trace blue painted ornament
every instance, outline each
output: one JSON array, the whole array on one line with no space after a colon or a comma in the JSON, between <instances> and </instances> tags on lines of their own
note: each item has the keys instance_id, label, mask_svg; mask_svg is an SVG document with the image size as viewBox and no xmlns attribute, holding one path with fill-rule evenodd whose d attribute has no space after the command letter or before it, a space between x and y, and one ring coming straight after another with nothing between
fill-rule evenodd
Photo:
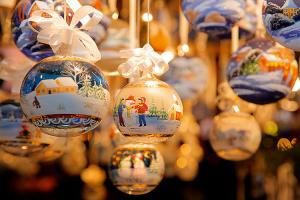
<instances>
[{"instance_id":1,"label":"blue painted ornament","mask_svg":"<svg viewBox=\"0 0 300 200\"><path fill-rule=\"evenodd\" d=\"M244 16L245 2L244 0L221 0L223 1L217 0L182 0L182 9L184 14L189 22L193 25L194 29L198 31L207 33L210 37L219 38L226 37L230 31L234 24L235 24Z\"/></svg>"}]
</instances>

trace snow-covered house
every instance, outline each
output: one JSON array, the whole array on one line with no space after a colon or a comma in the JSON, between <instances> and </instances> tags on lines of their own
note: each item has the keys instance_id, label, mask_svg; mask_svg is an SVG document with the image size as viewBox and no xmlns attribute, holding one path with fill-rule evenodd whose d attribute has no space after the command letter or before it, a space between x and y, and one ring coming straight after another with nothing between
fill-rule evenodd
<instances>
[{"instance_id":1,"label":"snow-covered house","mask_svg":"<svg viewBox=\"0 0 300 200\"><path fill-rule=\"evenodd\" d=\"M60 77L56 79L48 79L40 81L40 82L38 85L35 90L37 96L40 95L46 95L60 93L76 93L78 89L78 85L75 82L71 77Z\"/></svg>"},{"instance_id":2,"label":"snow-covered house","mask_svg":"<svg viewBox=\"0 0 300 200\"><path fill-rule=\"evenodd\" d=\"M78 89L78 86L74 80L70 77L60 77L56 79L56 83L60 86L59 87L60 92L64 93L68 92L66 93L76 93Z\"/></svg>"},{"instance_id":3,"label":"snow-covered house","mask_svg":"<svg viewBox=\"0 0 300 200\"><path fill-rule=\"evenodd\" d=\"M182 109L177 100L173 105L169 113L170 120L180 120L182 117Z\"/></svg>"},{"instance_id":4,"label":"snow-covered house","mask_svg":"<svg viewBox=\"0 0 300 200\"><path fill-rule=\"evenodd\" d=\"M282 6L283 10L283 14L290 18L292 18L296 15L297 15L299 10L300 10L299 8L294 1L295 0L286 0L285 4Z\"/></svg>"}]
</instances>

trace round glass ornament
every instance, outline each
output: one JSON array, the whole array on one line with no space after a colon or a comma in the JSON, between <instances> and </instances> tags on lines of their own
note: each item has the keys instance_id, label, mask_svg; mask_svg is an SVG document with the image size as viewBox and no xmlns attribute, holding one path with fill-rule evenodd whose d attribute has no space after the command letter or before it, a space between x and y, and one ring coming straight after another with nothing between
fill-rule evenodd
<instances>
[{"instance_id":1,"label":"round glass ornament","mask_svg":"<svg viewBox=\"0 0 300 200\"><path fill-rule=\"evenodd\" d=\"M166 140L170 137L174 135L181 123L183 112L183 108L182 103L176 91L167 84L153 77L145 77L128 84L123 88L120 91L116 98L114 109L114 120L118 128L123 135L128 137L131 140L137 142L161 142Z\"/></svg>"},{"instance_id":2,"label":"round glass ornament","mask_svg":"<svg viewBox=\"0 0 300 200\"><path fill-rule=\"evenodd\" d=\"M109 167L109 176L112 182L117 188L119 190L125 193L133 195L139 195L148 193L152 191L159 184L163 177L164 173L164 162L163 158L159 152L152 145L142 144L127 144L117 148L113 153Z\"/></svg>"},{"instance_id":3,"label":"round glass ornament","mask_svg":"<svg viewBox=\"0 0 300 200\"><path fill-rule=\"evenodd\" d=\"M236 23L244 16L245 2L244 0L225 0L221 1L217 0L182 0L182 8L183 12L187 19L193 26L197 31L203 32L207 33L210 37L217 37L217 38L226 36L233 26Z\"/></svg>"},{"instance_id":4,"label":"round glass ornament","mask_svg":"<svg viewBox=\"0 0 300 200\"><path fill-rule=\"evenodd\" d=\"M16 45L26 56L35 61L39 61L47 57L54 55L50 46L46 44L41 43L37 41L37 33L30 28L28 19L30 18L33 12L40 9L36 3L36 0L21 0L17 5L14 12L13 11L12 19L11 32L12 30L13 39ZM53 6L55 11L63 15L64 10L62 5L64 4L62 0L40 0L45 3L50 7ZM73 11L68 7L67 12L67 21L71 22L70 21L73 15Z\"/></svg>"},{"instance_id":5,"label":"round glass ornament","mask_svg":"<svg viewBox=\"0 0 300 200\"><path fill-rule=\"evenodd\" d=\"M264 25L269 35L275 40L284 46L291 49L295 51L300 51L300 44L299 46L300 38L299 30L300 24L300 5L299 1L293 0L280 1L276 0L264 0L263 9L262 13Z\"/></svg>"},{"instance_id":6,"label":"round glass ornament","mask_svg":"<svg viewBox=\"0 0 300 200\"><path fill-rule=\"evenodd\" d=\"M78 57L62 56L54 56L45 59L34 66L26 75L21 87L21 103L22 109L27 119L44 132L50 135L63 137L74 136L87 132L98 126L101 120L106 114L109 108L110 96L108 89L108 84L100 70L94 65Z\"/></svg>"},{"instance_id":7,"label":"round glass ornament","mask_svg":"<svg viewBox=\"0 0 300 200\"><path fill-rule=\"evenodd\" d=\"M255 119L252 115L246 113L236 112L223 112L215 117L213 123L213 127L209 135L209 140L214 150L218 156L224 159L234 161L239 161L247 159L255 153L259 147L261 140L261 133L259 125Z\"/></svg>"},{"instance_id":8,"label":"round glass ornament","mask_svg":"<svg viewBox=\"0 0 300 200\"><path fill-rule=\"evenodd\" d=\"M19 156L33 157L45 151L55 142L55 138L44 134L35 127L24 118L21 108L19 103L13 100L6 100L0 104L0 149L12 155Z\"/></svg>"},{"instance_id":9,"label":"round glass ornament","mask_svg":"<svg viewBox=\"0 0 300 200\"><path fill-rule=\"evenodd\" d=\"M197 97L203 90L206 84L208 75L208 67L204 61L198 58L192 57L175 57L169 64L170 68L162 77L164 81L172 86L178 93L182 99L193 99Z\"/></svg>"},{"instance_id":10,"label":"round glass ornament","mask_svg":"<svg viewBox=\"0 0 300 200\"><path fill-rule=\"evenodd\" d=\"M233 54L227 69L227 78L230 86L239 97L246 101L256 104L267 104L276 102L285 97L289 94L297 78L298 72L298 65L293 51L277 45L272 41L264 39L253 39Z\"/></svg>"}]
</instances>

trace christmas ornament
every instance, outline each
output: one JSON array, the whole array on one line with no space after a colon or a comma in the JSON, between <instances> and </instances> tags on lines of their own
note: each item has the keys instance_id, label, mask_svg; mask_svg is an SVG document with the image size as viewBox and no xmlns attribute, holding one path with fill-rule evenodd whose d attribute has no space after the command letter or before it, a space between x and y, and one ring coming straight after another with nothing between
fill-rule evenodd
<instances>
[{"instance_id":1,"label":"christmas ornament","mask_svg":"<svg viewBox=\"0 0 300 200\"><path fill-rule=\"evenodd\" d=\"M29 21L29 18L32 17L35 11L41 11L42 16L52 17L46 14L50 14L42 11L50 10L54 12L63 17L64 17L64 0L22 0L18 4L12 17L12 30L13 38L17 47L28 57L35 61L39 61L47 57L54 55L53 51L48 44L38 41L37 37L38 33L37 32L40 28L38 24ZM93 24L93 27L86 29L86 22L89 21L88 18L83 19L82 17L77 24L73 24L74 27L80 28L84 27L84 32L90 35L97 44L100 44L104 39L106 37L109 20L107 17L101 14L100 19L97 24ZM81 6L77 0L66 1L66 23L70 24L74 14ZM35 28L32 31L31 27Z\"/></svg>"},{"instance_id":2,"label":"christmas ornament","mask_svg":"<svg viewBox=\"0 0 300 200\"><path fill-rule=\"evenodd\" d=\"M177 92L167 84L155 78L153 75L161 75L167 70L168 64L164 62L160 55L153 51L152 47L148 44L142 48L124 51L120 53L129 60L119 66L119 73L125 77L130 77L135 80L122 88L116 98L114 109L114 119L117 126L122 134L129 137L135 141L146 142L157 142L164 141L175 133L180 124L182 116L182 104ZM140 72L143 75L140 77Z\"/></svg>"},{"instance_id":3,"label":"christmas ornament","mask_svg":"<svg viewBox=\"0 0 300 200\"><path fill-rule=\"evenodd\" d=\"M60 15L64 15L64 4L62 0L44 0L40 1L32 0L21 0L17 5L13 14L12 19L12 24L11 28L12 30L13 38L17 47L27 56L32 59L36 61L40 61L42 59L53 55L52 49L46 44L41 43L37 41L37 33L30 29L28 20L32 15L33 11L48 9L52 9ZM68 5L67 10L67 20L69 23L71 16L72 18L73 12Z\"/></svg>"},{"instance_id":4,"label":"christmas ornament","mask_svg":"<svg viewBox=\"0 0 300 200\"><path fill-rule=\"evenodd\" d=\"M213 127L209 135L209 140L214 150L218 156L224 159L234 161L238 161L247 159L256 152L260 144L261 140L261 133L260 128L254 117L249 114L245 113L237 112L224 112L214 117Z\"/></svg>"},{"instance_id":5,"label":"christmas ornament","mask_svg":"<svg viewBox=\"0 0 300 200\"><path fill-rule=\"evenodd\" d=\"M227 71L227 77L229 84L237 95L244 100L256 104L264 104L273 103L283 98L289 94L296 80L298 72L297 67L297 61L295 60L294 53L290 50L279 46L275 46L274 42L264 39L256 39L249 42L234 53L229 63Z\"/></svg>"},{"instance_id":6,"label":"christmas ornament","mask_svg":"<svg viewBox=\"0 0 300 200\"><path fill-rule=\"evenodd\" d=\"M300 47L299 43L300 39L300 35L298 30L300 25L298 22L300 19L300 5L297 1L293 0L280 1L274 0L264 0L263 13L263 19L265 27L270 36L285 47L292 49L296 51L300 51Z\"/></svg>"},{"instance_id":7,"label":"christmas ornament","mask_svg":"<svg viewBox=\"0 0 300 200\"><path fill-rule=\"evenodd\" d=\"M86 132L98 126L101 120L106 114L108 110L109 100L110 96L108 90L108 85L101 72L96 66L85 60L98 61L101 57L100 53L94 41L85 33L80 30L88 30L98 23L101 18L102 14L90 6L82 6L74 14L69 26L64 19L54 11L48 10L34 12L32 17L28 21L37 23L41 29L38 34L38 40L48 44L52 47L53 51L64 56L55 56L44 59L33 67L26 75L21 87L21 101L22 109L28 119L45 133L56 136L75 136ZM89 20L80 27L76 27L77 23L89 16ZM47 18L43 17L43 13L47 13L52 18Z\"/></svg>"},{"instance_id":8,"label":"christmas ornament","mask_svg":"<svg viewBox=\"0 0 300 200\"><path fill-rule=\"evenodd\" d=\"M173 87L178 93L182 99L193 99L197 97L203 90L207 81L208 73L207 65L204 61L199 58L191 57L175 57L169 64L170 68L166 74L164 74L163 79L165 81Z\"/></svg>"},{"instance_id":9,"label":"christmas ornament","mask_svg":"<svg viewBox=\"0 0 300 200\"><path fill-rule=\"evenodd\" d=\"M33 67L26 75L21 87L21 103L22 109L28 120L41 129L45 133L56 136L72 136L84 133L98 126L101 120L107 112L109 107L109 100L110 96L108 90L108 85L99 69L94 65L78 57L53 56L45 59Z\"/></svg>"},{"instance_id":10,"label":"christmas ornament","mask_svg":"<svg viewBox=\"0 0 300 200\"><path fill-rule=\"evenodd\" d=\"M152 145L140 144L127 144L117 148L112 156L109 168L109 176L114 185L121 191L128 194L136 195L145 194L151 191L159 184L163 177L164 171L164 163L163 159L161 155Z\"/></svg>"},{"instance_id":11,"label":"christmas ornament","mask_svg":"<svg viewBox=\"0 0 300 200\"><path fill-rule=\"evenodd\" d=\"M223 37L229 32L233 25L239 21L244 15L245 3L243 0L225 0L221 1L217 0L182 0L182 9L186 17L196 30L198 31L207 33L210 37Z\"/></svg>"},{"instance_id":12,"label":"christmas ornament","mask_svg":"<svg viewBox=\"0 0 300 200\"><path fill-rule=\"evenodd\" d=\"M28 122L24 119L20 104L15 101L11 100L6 100L0 104L0 148L7 153L17 156L21 156L32 157L36 156L40 153L45 151L55 142L55 138L46 135L42 133Z\"/></svg>"}]
</instances>

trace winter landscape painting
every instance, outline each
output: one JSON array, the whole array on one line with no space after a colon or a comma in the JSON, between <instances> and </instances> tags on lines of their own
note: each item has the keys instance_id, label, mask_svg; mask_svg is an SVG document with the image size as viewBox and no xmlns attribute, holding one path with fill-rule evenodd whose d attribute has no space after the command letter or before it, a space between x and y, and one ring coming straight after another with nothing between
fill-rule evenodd
<instances>
[{"instance_id":1,"label":"winter landscape painting","mask_svg":"<svg viewBox=\"0 0 300 200\"><path fill-rule=\"evenodd\" d=\"M180 98L172 88L163 82L154 80L148 80L150 81L133 83L126 86L122 89L117 97L114 109L114 120L117 126L123 135L129 136L135 140L149 139L152 141L162 141L173 135L181 124L182 112L182 104Z\"/></svg>"},{"instance_id":2,"label":"winter landscape painting","mask_svg":"<svg viewBox=\"0 0 300 200\"><path fill-rule=\"evenodd\" d=\"M99 69L95 66L82 60L70 57L50 57L34 66L27 74L21 88L21 102L22 108L28 119L37 126L41 128L45 132L51 135L63 136L83 133L97 126L108 110L110 96L108 90L108 85Z\"/></svg>"},{"instance_id":3,"label":"winter landscape painting","mask_svg":"<svg viewBox=\"0 0 300 200\"><path fill-rule=\"evenodd\" d=\"M21 109L20 104L12 100L6 100L0 104L0 148L4 151L11 154L19 156L26 156L43 151L49 144L41 142L41 134L36 130L34 126L29 123L24 117Z\"/></svg>"},{"instance_id":4,"label":"winter landscape painting","mask_svg":"<svg viewBox=\"0 0 300 200\"><path fill-rule=\"evenodd\" d=\"M286 47L290 48L296 51L300 51L300 29L299 31L300 25L300 0L265 0L263 8L263 18L266 29L271 36L278 42Z\"/></svg>"},{"instance_id":5,"label":"winter landscape painting","mask_svg":"<svg viewBox=\"0 0 300 200\"><path fill-rule=\"evenodd\" d=\"M154 148L135 145L131 147L130 145L125 145L115 151L111 159L110 170L109 168L111 179L113 180L113 184L117 187L122 191L127 192L132 192L132 194L146 193L149 192L155 188L163 178L164 168L164 163L161 155Z\"/></svg>"},{"instance_id":6,"label":"winter landscape painting","mask_svg":"<svg viewBox=\"0 0 300 200\"><path fill-rule=\"evenodd\" d=\"M208 33L210 37L222 37L226 36L234 24L240 20L244 16L245 2L244 0L221 0L223 1L217 0L182 0L182 9L185 15L188 20L193 26L197 31Z\"/></svg>"},{"instance_id":7,"label":"winter landscape painting","mask_svg":"<svg viewBox=\"0 0 300 200\"><path fill-rule=\"evenodd\" d=\"M249 102L257 104L264 104L273 103L283 98L288 95L296 80L298 72L298 65L293 52L289 49L277 46L271 41L263 39L257 39L249 42L234 53L228 65L227 74L227 78L230 85L236 94L243 99Z\"/></svg>"}]
</instances>

